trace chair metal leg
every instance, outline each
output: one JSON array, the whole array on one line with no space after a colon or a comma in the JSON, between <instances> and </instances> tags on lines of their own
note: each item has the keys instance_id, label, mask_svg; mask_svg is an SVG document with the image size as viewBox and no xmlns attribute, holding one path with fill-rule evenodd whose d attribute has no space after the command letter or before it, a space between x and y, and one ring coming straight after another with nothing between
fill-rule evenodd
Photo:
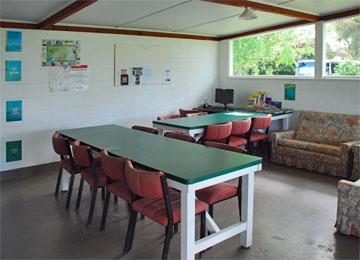
<instances>
[{"instance_id":1,"label":"chair metal leg","mask_svg":"<svg viewBox=\"0 0 360 260\"><path fill-rule=\"evenodd\" d=\"M118 198L115 194L114 196L114 203L115 205L118 204Z\"/></svg>"},{"instance_id":2,"label":"chair metal leg","mask_svg":"<svg viewBox=\"0 0 360 260\"><path fill-rule=\"evenodd\" d=\"M214 205L212 204L209 205L209 210L208 211L209 215L213 218L214 214L213 211L214 213Z\"/></svg>"},{"instance_id":3,"label":"chair metal leg","mask_svg":"<svg viewBox=\"0 0 360 260\"><path fill-rule=\"evenodd\" d=\"M96 186L95 185L92 189L92 194L90 207L89 212L87 223L87 228L92 222L92 221L95 205L96 200L97 192L98 187Z\"/></svg>"},{"instance_id":4,"label":"chair metal leg","mask_svg":"<svg viewBox=\"0 0 360 260\"><path fill-rule=\"evenodd\" d=\"M166 260L168 258L168 254L171 240L173 236L173 225L170 225L166 227L166 235L163 250L162 256L162 260Z\"/></svg>"},{"instance_id":5,"label":"chair metal leg","mask_svg":"<svg viewBox=\"0 0 360 260\"><path fill-rule=\"evenodd\" d=\"M55 194L54 193L55 197L58 197L59 189L61 181L63 169L61 166L59 168L57 181L56 185Z\"/></svg>"},{"instance_id":6,"label":"chair metal leg","mask_svg":"<svg viewBox=\"0 0 360 260\"><path fill-rule=\"evenodd\" d=\"M238 192L237 198L238 196L238 205L239 215L240 221L241 223L242 211L242 177L239 177L238 184L238 189L237 194Z\"/></svg>"},{"instance_id":7,"label":"chair metal leg","mask_svg":"<svg viewBox=\"0 0 360 260\"><path fill-rule=\"evenodd\" d=\"M206 213L205 211L201 213L200 216L200 238L204 238L206 234L205 235L206 229Z\"/></svg>"},{"instance_id":8,"label":"chair metal leg","mask_svg":"<svg viewBox=\"0 0 360 260\"><path fill-rule=\"evenodd\" d=\"M81 200L83 188L84 180L85 179L81 178L79 186L78 194L76 202L76 206L75 209L77 210L79 208Z\"/></svg>"},{"instance_id":9,"label":"chair metal leg","mask_svg":"<svg viewBox=\"0 0 360 260\"><path fill-rule=\"evenodd\" d=\"M105 187L103 187L102 186L101 191L102 200L105 200Z\"/></svg>"},{"instance_id":10,"label":"chair metal leg","mask_svg":"<svg viewBox=\"0 0 360 260\"><path fill-rule=\"evenodd\" d=\"M71 174L70 181L69 185L67 198L66 205L66 209L68 210L70 205L72 192L74 182L75 174Z\"/></svg>"},{"instance_id":11,"label":"chair metal leg","mask_svg":"<svg viewBox=\"0 0 360 260\"><path fill-rule=\"evenodd\" d=\"M177 234L178 232L178 226L179 226L177 222L175 225L174 223L174 234Z\"/></svg>"},{"instance_id":12,"label":"chair metal leg","mask_svg":"<svg viewBox=\"0 0 360 260\"><path fill-rule=\"evenodd\" d=\"M131 209L130 216L128 224L128 227L126 239L123 253L124 255L128 253L131 250L134 236L135 226L136 228L137 216L137 212Z\"/></svg>"},{"instance_id":13,"label":"chair metal leg","mask_svg":"<svg viewBox=\"0 0 360 260\"><path fill-rule=\"evenodd\" d=\"M103 211L101 223L100 229L102 232L105 228L105 227L107 216L109 205L111 194L111 193L107 191L106 194L106 195Z\"/></svg>"}]
</instances>

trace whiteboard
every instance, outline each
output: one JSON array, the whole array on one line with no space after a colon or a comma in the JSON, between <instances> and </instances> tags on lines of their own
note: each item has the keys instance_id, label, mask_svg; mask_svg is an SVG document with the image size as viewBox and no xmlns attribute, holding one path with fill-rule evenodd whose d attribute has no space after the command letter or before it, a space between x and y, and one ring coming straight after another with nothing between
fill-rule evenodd
<instances>
[{"instance_id":1,"label":"whiteboard","mask_svg":"<svg viewBox=\"0 0 360 260\"><path fill-rule=\"evenodd\" d=\"M121 86L121 75L127 73L130 81L126 85L134 86L137 85L160 85L171 84L172 47L168 46L148 45L138 45L116 44L115 47L115 86ZM136 70L133 68L139 68Z\"/></svg>"}]
</instances>

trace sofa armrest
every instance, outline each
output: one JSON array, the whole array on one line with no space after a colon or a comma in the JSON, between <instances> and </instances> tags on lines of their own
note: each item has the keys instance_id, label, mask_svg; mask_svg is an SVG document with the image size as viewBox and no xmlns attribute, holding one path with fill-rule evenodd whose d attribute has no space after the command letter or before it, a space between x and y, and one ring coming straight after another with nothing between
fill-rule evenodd
<instances>
[{"instance_id":1,"label":"sofa armrest","mask_svg":"<svg viewBox=\"0 0 360 260\"><path fill-rule=\"evenodd\" d=\"M295 133L295 131L293 130L288 130L290 131L276 132L271 133L272 147L275 147L277 144L277 140L282 139L294 139Z\"/></svg>"},{"instance_id":2,"label":"sofa armrest","mask_svg":"<svg viewBox=\"0 0 360 260\"><path fill-rule=\"evenodd\" d=\"M356 144L360 144L360 140L356 140L354 141L343 143L340 145L341 151L341 162L345 168L346 167L350 172L351 170L352 160L353 156L350 152L353 145L354 146ZM349 177L351 174L352 173L349 173Z\"/></svg>"}]
</instances>

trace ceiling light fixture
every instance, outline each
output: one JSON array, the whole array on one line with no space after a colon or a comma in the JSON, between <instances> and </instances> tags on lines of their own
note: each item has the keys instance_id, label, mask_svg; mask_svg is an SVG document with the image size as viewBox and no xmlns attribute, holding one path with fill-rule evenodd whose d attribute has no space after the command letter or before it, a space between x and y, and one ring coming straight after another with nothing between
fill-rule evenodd
<instances>
[{"instance_id":1,"label":"ceiling light fixture","mask_svg":"<svg viewBox=\"0 0 360 260\"><path fill-rule=\"evenodd\" d=\"M257 16L250 8L246 7L245 8L244 12L240 14L239 19L249 21L247 20L252 20L257 18Z\"/></svg>"}]
</instances>

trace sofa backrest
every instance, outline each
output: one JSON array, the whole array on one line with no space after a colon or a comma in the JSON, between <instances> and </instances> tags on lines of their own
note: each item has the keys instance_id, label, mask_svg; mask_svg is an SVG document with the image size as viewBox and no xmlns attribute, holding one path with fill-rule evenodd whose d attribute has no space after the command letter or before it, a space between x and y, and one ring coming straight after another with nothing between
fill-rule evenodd
<instances>
[{"instance_id":1,"label":"sofa backrest","mask_svg":"<svg viewBox=\"0 0 360 260\"><path fill-rule=\"evenodd\" d=\"M295 135L295 139L304 141L320 143L332 145L339 145L342 143L356 140L360 140L360 115L351 115L331 113L318 112L308 111L301 111L299 117L298 126Z\"/></svg>"}]
</instances>

